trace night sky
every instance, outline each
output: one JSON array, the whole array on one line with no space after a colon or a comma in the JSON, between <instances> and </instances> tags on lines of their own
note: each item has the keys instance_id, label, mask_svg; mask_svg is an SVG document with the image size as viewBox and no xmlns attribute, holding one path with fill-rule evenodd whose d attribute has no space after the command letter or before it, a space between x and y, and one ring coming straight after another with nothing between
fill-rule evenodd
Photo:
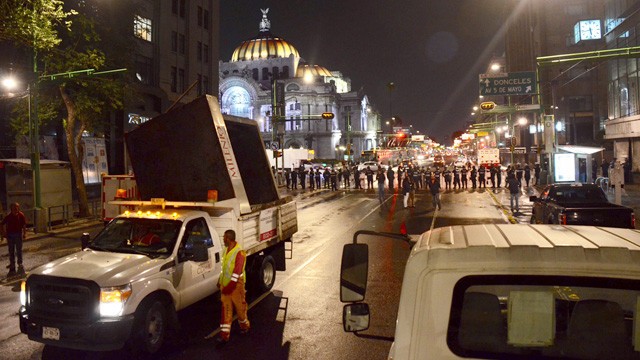
<instances>
[{"instance_id":1,"label":"night sky","mask_svg":"<svg viewBox=\"0 0 640 360\"><path fill-rule=\"evenodd\" d=\"M220 52L221 60L229 61L233 51L241 42L258 35L262 8L270 8L268 15L272 33L290 42L307 62L341 72L352 80L352 91L362 88L386 120L390 117L390 95L386 84L394 81L395 89L391 94L392 114L403 119L403 126L413 125L413 129L450 144L450 133L465 128L465 122L471 119L471 108L478 99L478 74L484 72L492 55L503 55L504 43L499 31L511 9L512 0L406 0L402 1L322 0L221 0Z\"/></svg>"}]
</instances>

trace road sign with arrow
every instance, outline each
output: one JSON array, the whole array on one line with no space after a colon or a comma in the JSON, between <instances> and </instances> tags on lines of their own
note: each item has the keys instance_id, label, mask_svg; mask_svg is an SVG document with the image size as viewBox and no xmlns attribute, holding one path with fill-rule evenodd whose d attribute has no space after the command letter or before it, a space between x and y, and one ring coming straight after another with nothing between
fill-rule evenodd
<instances>
[{"instance_id":1,"label":"road sign with arrow","mask_svg":"<svg viewBox=\"0 0 640 360\"><path fill-rule=\"evenodd\" d=\"M528 95L537 93L536 72L512 72L510 73L499 73L479 74L479 94L484 96L505 95Z\"/></svg>"}]
</instances>

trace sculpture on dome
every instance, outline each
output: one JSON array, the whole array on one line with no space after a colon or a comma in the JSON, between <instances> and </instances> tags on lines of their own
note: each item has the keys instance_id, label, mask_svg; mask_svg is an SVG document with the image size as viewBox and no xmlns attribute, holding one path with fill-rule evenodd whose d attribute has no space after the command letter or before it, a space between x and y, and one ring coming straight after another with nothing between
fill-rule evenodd
<instances>
[{"instance_id":1,"label":"sculpture on dome","mask_svg":"<svg viewBox=\"0 0 640 360\"><path fill-rule=\"evenodd\" d=\"M265 9L261 9L262 14L262 19L260 23L260 31L262 32L269 31L270 29L270 22L267 18L267 13L269 12L269 8Z\"/></svg>"}]
</instances>

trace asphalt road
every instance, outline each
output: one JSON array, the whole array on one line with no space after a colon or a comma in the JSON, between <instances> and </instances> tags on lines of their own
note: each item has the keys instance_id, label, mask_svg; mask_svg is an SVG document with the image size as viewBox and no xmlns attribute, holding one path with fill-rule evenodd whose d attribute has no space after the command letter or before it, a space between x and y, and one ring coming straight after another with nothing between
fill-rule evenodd
<instances>
[{"instance_id":1,"label":"asphalt road","mask_svg":"<svg viewBox=\"0 0 640 360\"><path fill-rule=\"evenodd\" d=\"M409 246L404 242L385 240L368 241L370 248L370 266L367 299L372 311L371 327L365 334L373 336L359 337L342 330L342 305L339 300L339 268L343 244L351 242L354 232L360 229L395 232L405 225L409 234L419 234L430 228L456 224L505 223L508 219L487 191L465 191L444 193L442 197L443 209L435 213L427 193L418 193L416 207L405 209L399 196L388 196L383 204L379 203L373 191L365 192L342 192L327 199L328 193L299 202L299 231L294 237L293 259L288 260L287 271L278 273L274 290L261 296L251 295L249 315L252 325L251 334L240 336L236 322L232 330L232 341L223 348L216 348L214 341L207 337L218 333L220 302L216 296L210 297L178 313L182 330L172 336L171 340L154 359L190 359L195 358L218 359L386 359L391 343L375 337L393 337L404 264L409 254ZM0 359L93 359L130 358L126 351L96 353L64 350L32 342L19 332L17 312L19 287L17 282L9 282L0 287L0 320L5 324L0 330ZM27 270L55 258L63 256L79 249L80 231L55 238L49 238L25 243L25 265ZM0 258L6 259L6 246L0 251Z\"/></svg>"}]
</instances>

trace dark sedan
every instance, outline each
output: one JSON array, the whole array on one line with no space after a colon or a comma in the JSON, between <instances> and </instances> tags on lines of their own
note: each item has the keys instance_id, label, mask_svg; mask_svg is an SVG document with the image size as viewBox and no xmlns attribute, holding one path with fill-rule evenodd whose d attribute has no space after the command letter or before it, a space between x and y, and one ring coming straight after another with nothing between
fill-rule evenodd
<instances>
[{"instance_id":1,"label":"dark sedan","mask_svg":"<svg viewBox=\"0 0 640 360\"><path fill-rule=\"evenodd\" d=\"M601 188L594 184L555 184L545 187L539 198L531 195L530 199L534 204L530 223L545 224L582 225L590 225L625 228L635 228L635 218L633 209L610 203Z\"/></svg>"}]
</instances>

